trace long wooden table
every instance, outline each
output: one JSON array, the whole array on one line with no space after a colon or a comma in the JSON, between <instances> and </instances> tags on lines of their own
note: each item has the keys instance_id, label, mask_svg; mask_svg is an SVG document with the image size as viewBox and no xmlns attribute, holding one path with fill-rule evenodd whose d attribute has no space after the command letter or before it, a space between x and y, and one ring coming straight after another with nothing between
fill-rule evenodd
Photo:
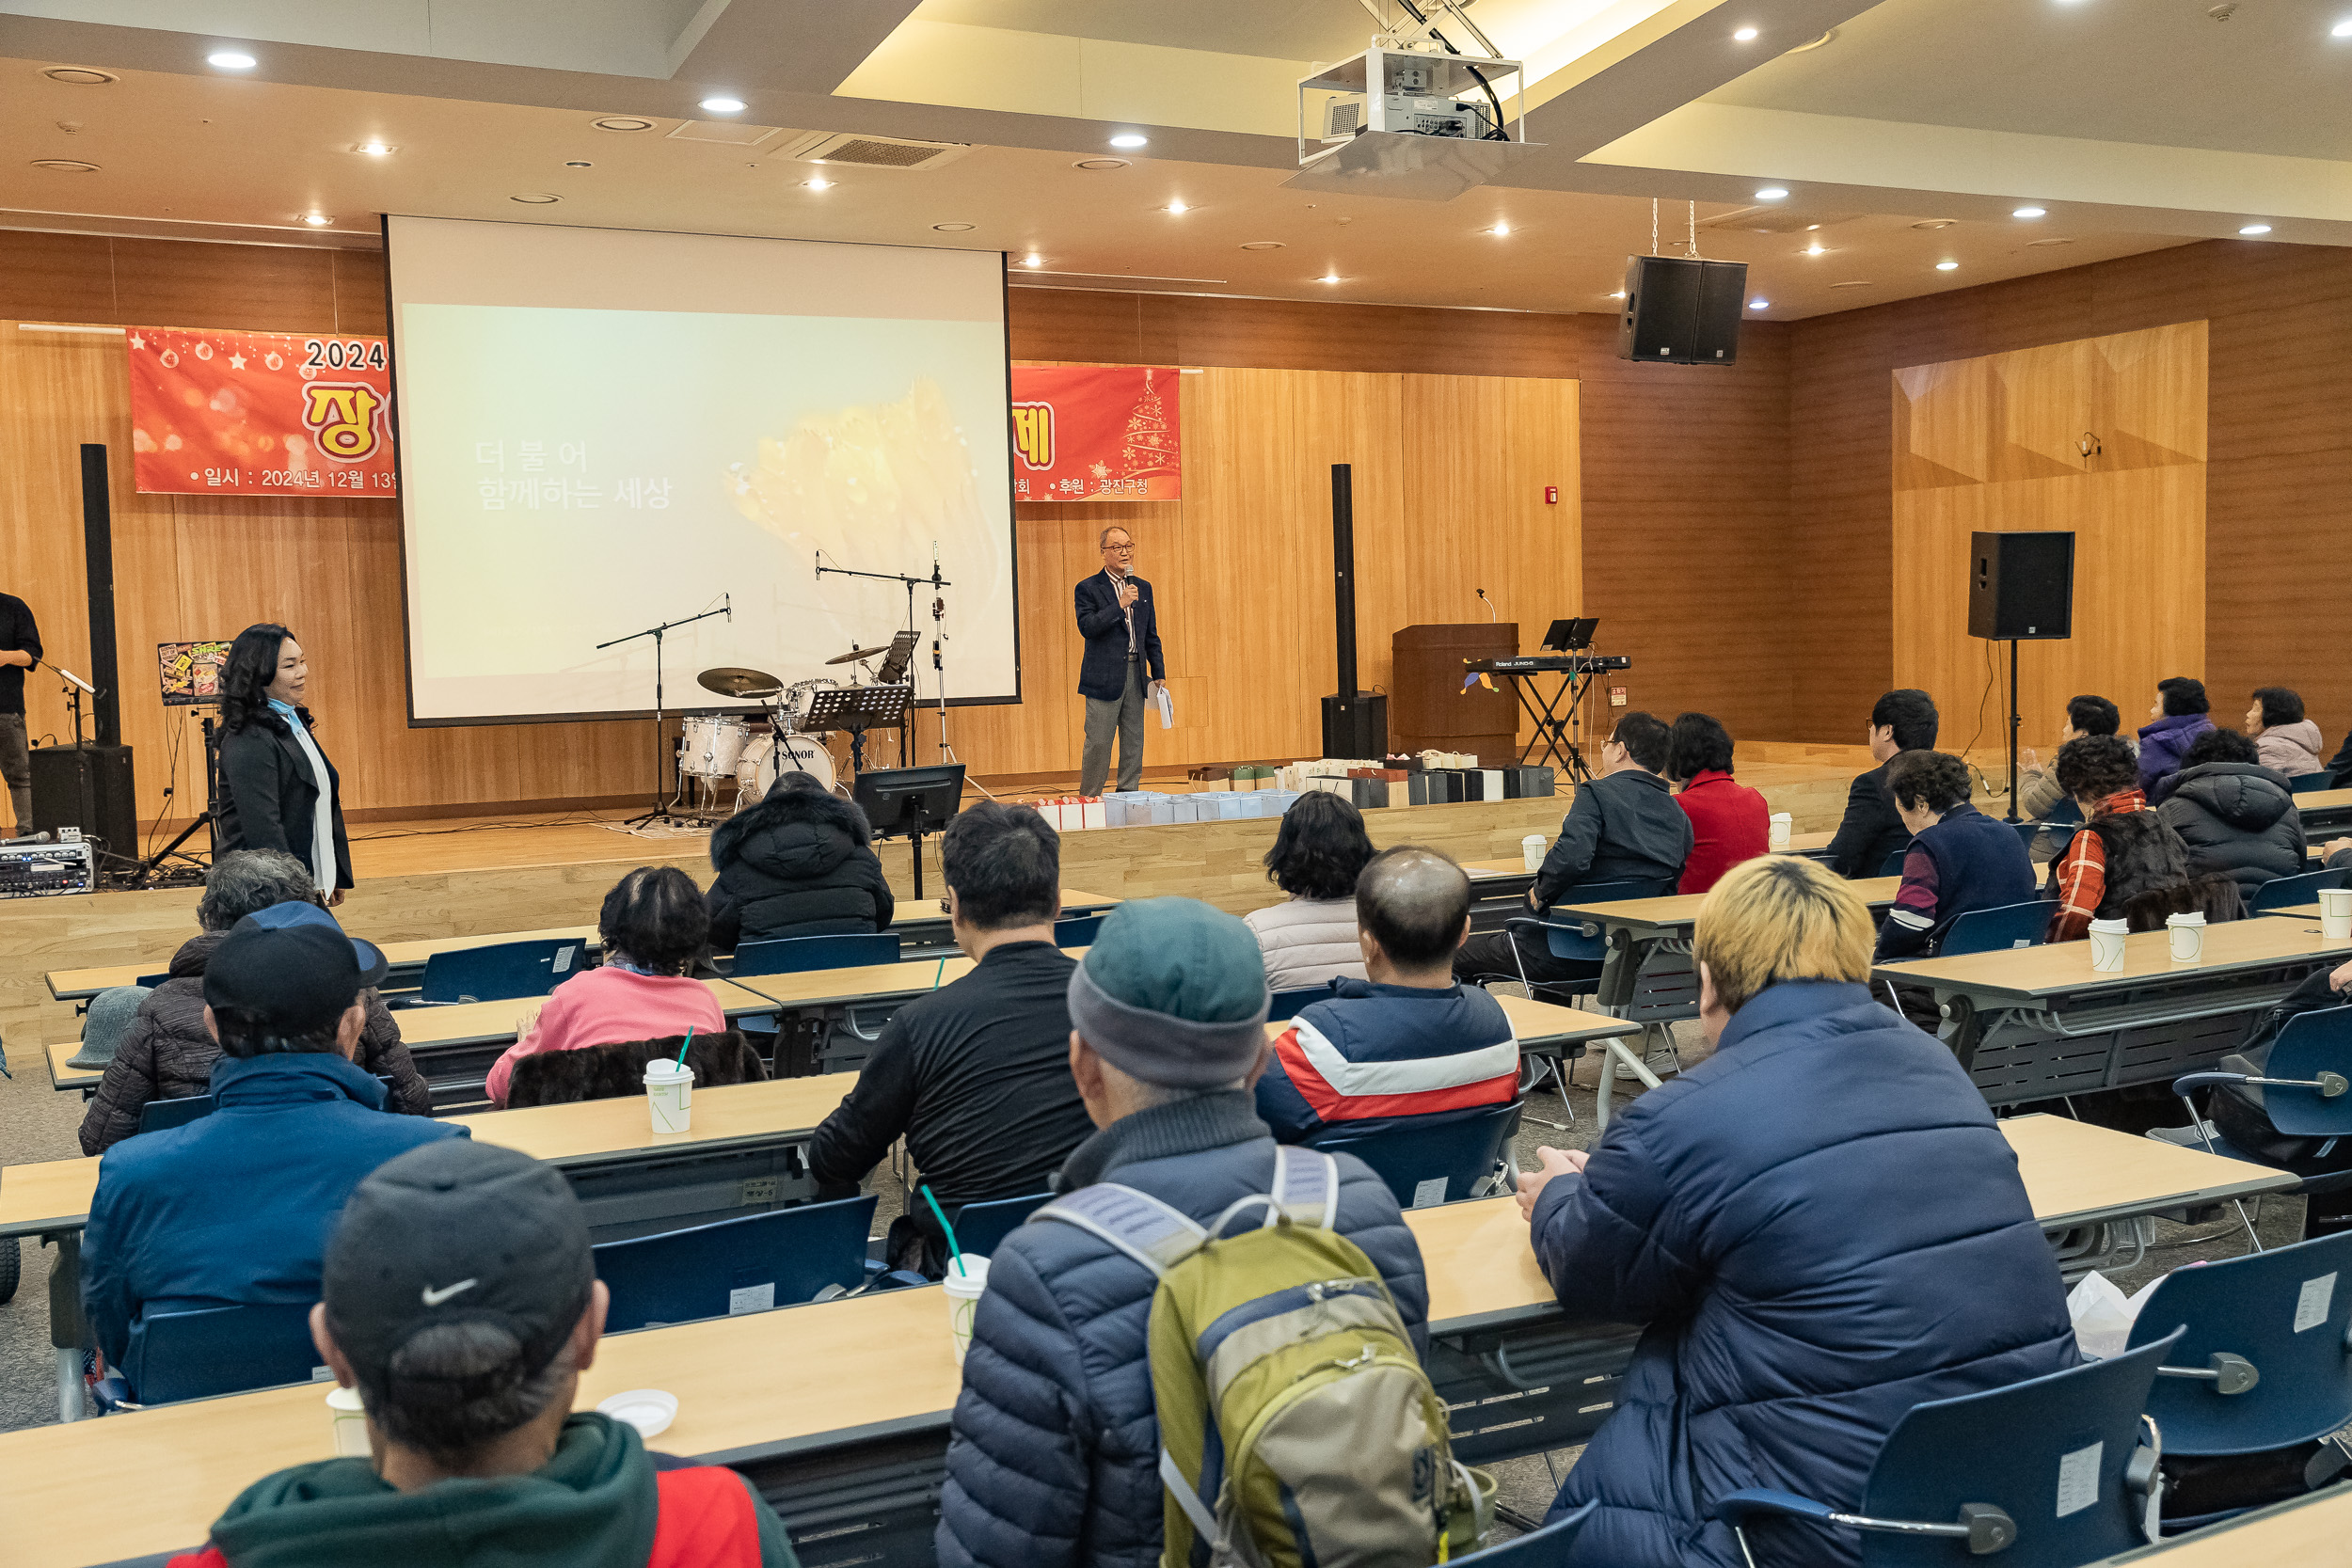
<instances>
[{"instance_id":1,"label":"long wooden table","mask_svg":"<svg viewBox=\"0 0 2352 1568\"><path fill-rule=\"evenodd\" d=\"M742 1469L808 1538L796 1544L804 1568L835 1568L868 1560L901 1568L928 1563L940 1458L961 1378L951 1359L942 1291L923 1289L609 1337L580 1384L580 1409L628 1388L660 1387L680 1399L676 1422L654 1446ZM259 1476L331 1452L322 1388L308 1385L183 1404L89 1422L0 1434L0 1518L6 1518L10 1568L72 1568L198 1544L226 1502ZM1610 1411L1634 1330L1566 1324L1534 1260L1514 1198L1502 1197L1407 1212L1430 1286L1431 1369L1452 1408L1458 1449L1479 1462L1555 1449L1589 1436ZM2004 1123L2036 1211L2048 1225L2152 1212L2277 1181L2281 1174L2056 1117L2019 1117ZM124 1477L137 1477L135 1506L125 1506ZM1538 1368L1549 1383L1524 1386ZM1523 1374L1515 1387L1499 1367Z\"/></svg>"},{"instance_id":2,"label":"long wooden table","mask_svg":"<svg viewBox=\"0 0 2352 1568\"><path fill-rule=\"evenodd\" d=\"M2352 789L2335 789L2294 795L2293 800L2302 819L2308 836L2315 838L2352 828Z\"/></svg>"},{"instance_id":3,"label":"long wooden table","mask_svg":"<svg viewBox=\"0 0 2352 1568\"><path fill-rule=\"evenodd\" d=\"M2338 1484L2201 1528L2177 1539L2119 1554L2087 1568L2121 1568L2126 1564L2153 1563L2164 1568L2336 1568L2352 1560L2352 1486Z\"/></svg>"}]
</instances>

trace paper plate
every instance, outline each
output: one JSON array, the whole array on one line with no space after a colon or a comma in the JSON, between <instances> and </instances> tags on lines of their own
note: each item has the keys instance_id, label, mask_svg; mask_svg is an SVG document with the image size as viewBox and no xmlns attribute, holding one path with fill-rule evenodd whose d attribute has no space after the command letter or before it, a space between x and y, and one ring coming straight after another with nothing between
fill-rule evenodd
<instances>
[{"instance_id":1,"label":"paper plate","mask_svg":"<svg viewBox=\"0 0 2352 1568\"><path fill-rule=\"evenodd\" d=\"M642 1437L649 1439L667 1430L675 1419L678 1405L677 1397L659 1389L635 1389L611 1396L596 1406L597 1411L635 1428Z\"/></svg>"}]
</instances>

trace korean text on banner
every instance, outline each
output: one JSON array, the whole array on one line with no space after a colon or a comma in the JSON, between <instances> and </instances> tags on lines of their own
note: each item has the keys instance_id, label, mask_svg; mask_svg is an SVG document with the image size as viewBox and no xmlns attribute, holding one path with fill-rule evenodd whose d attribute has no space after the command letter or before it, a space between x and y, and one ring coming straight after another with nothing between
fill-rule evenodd
<instances>
[{"instance_id":1,"label":"korean text on banner","mask_svg":"<svg viewBox=\"0 0 2352 1568\"><path fill-rule=\"evenodd\" d=\"M125 331L137 490L144 493L393 496L397 494L390 434L389 348L385 339L134 326Z\"/></svg>"},{"instance_id":2,"label":"korean text on banner","mask_svg":"<svg viewBox=\"0 0 2352 1568\"><path fill-rule=\"evenodd\" d=\"M1015 500L1049 501L1181 499L1180 372L1165 367L1015 366L1011 370Z\"/></svg>"}]
</instances>

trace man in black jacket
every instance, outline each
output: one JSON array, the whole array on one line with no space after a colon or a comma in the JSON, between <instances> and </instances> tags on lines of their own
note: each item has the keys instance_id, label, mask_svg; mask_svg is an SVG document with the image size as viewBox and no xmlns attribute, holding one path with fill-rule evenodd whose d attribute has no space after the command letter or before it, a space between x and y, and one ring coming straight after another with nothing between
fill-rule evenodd
<instances>
[{"instance_id":1,"label":"man in black jacket","mask_svg":"<svg viewBox=\"0 0 2352 1568\"><path fill-rule=\"evenodd\" d=\"M1127 530L1114 525L1104 530L1098 540L1105 569L1078 582L1074 591L1075 618L1085 642L1078 689L1086 705L1080 794L1099 795L1107 776L1114 732L1119 741L1119 789L1129 792L1140 788L1146 705L1163 686L1167 671L1156 626L1156 610L1152 585L1133 573L1136 546Z\"/></svg>"},{"instance_id":2,"label":"man in black jacket","mask_svg":"<svg viewBox=\"0 0 2352 1568\"><path fill-rule=\"evenodd\" d=\"M1667 756L1671 730L1652 714L1637 710L1622 716L1600 752L1601 775L1577 787L1561 832L1542 863L1527 896L1530 912L1541 919L1572 890L1597 884L1644 881L1660 894L1672 894L1693 844L1693 828L1661 773ZM1599 964L1553 957L1542 933L1522 928L1470 938L1456 953L1453 973L1461 980L1524 975L1534 983L1563 983L1594 978Z\"/></svg>"},{"instance_id":3,"label":"man in black jacket","mask_svg":"<svg viewBox=\"0 0 2352 1568\"><path fill-rule=\"evenodd\" d=\"M956 816L943 838L942 858L955 942L977 964L961 979L901 1008L887 1023L853 1090L813 1135L809 1157L823 1197L851 1196L897 1138L905 1136L911 1160L949 1215L961 1204L1044 1193L1050 1175L1094 1129L1069 1068L1071 1022L1066 993L1075 963L1054 945L1053 924L1059 911L1058 834L1030 807L984 802ZM929 1205L916 1196L892 1225L887 1248L890 1263L940 1276L946 1260L944 1242Z\"/></svg>"},{"instance_id":4,"label":"man in black jacket","mask_svg":"<svg viewBox=\"0 0 2352 1568\"><path fill-rule=\"evenodd\" d=\"M0 781L4 779L10 798L15 835L24 836L33 832L30 769L24 689L24 674L40 660L42 650L34 616L23 599L0 593Z\"/></svg>"},{"instance_id":5,"label":"man in black jacket","mask_svg":"<svg viewBox=\"0 0 2352 1568\"><path fill-rule=\"evenodd\" d=\"M1940 720L1930 694L1916 689L1886 691L1874 705L1867 736L1870 753L1878 766L1851 781L1846 811L1824 858L1832 870L1848 879L1881 877L1890 857L1906 847L1913 837L1898 811L1887 784L1887 764L1901 752L1934 748Z\"/></svg>"}]
</instances>

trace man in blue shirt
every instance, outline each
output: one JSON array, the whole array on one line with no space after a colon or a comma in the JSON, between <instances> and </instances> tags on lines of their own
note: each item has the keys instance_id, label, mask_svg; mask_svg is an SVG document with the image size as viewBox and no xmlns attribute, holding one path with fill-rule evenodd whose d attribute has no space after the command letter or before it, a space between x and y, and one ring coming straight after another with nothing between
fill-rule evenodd
<instances>
[{"instance_id":1,"label":"man in blue shirt","mask_svg":"<svg viewBox=\"0 0 2352 1568\"><path fill-rule=\"evenodd\" d=\"M386 1087L351 1060L367 1016L359 993L384 977L387 960L373 944L345 937L326 910L287 902L243 918L213 955L204 975L205 1022L224 1052L210 1079L215 1112L182 1127L126 1138L104 1154L83 1248L83 1307L108 1366L138 1379L144 1323L150 1315L243 1305L300 1305L318 1301L325 1243L348 1196L375 1167L408 1149L466 1132L452 1124L385 1113Z\"/></svg>"}]
</instances>

